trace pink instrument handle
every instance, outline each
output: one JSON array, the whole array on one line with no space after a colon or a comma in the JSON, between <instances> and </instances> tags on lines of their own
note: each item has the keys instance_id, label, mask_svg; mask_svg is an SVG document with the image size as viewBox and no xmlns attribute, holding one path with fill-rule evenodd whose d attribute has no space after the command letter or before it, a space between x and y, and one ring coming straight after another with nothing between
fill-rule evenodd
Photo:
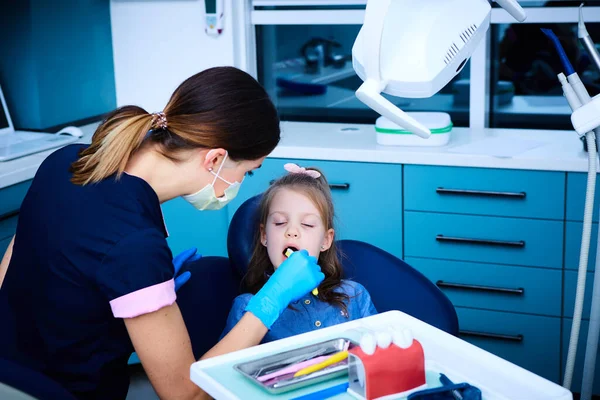
<instances>
[{"instance_id":1,"label":"pink instrument handle","mask_svg":"<svg viewBox=\"0 0 600 400\"><path fill-rule=\"evenodd\" d=\"M257 377L258 381L262 382L284 375L296 372L306 367L319 363L330 357L328 356L321 356L313 359L309 360L296 364L290 366L285 368L263 376Z\"/></svg>"}]
</instances>

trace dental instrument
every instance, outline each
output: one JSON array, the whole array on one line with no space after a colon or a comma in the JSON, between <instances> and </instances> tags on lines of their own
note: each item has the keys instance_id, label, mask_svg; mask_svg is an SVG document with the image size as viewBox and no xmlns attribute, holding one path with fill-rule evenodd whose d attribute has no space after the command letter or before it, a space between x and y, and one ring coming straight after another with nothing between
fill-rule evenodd
<instances>
[{"instance_id":1,"label":"dental instrument","mask_svg":"<svg viewBox=\"0 0 600 400\"><path fill-rule=\"evenodd\" d=\"M302 369L295 373L293 377L298 377L310 374L324 369L330 366L338 363L348 358L348 351L344 350L331 356L325 360L319 363Z\"/></svg>"},{"instance_id":2,"label":"dental instrument","mask_svg":"<svg viewBox=\"0 0 600 400\"><path fill-rule=\"evenodd\" d=\"M291 247L289 247L285 249L283 253L285 256L289 258L293 252L297 251L298 249ZM314 296L318 296L319 293L318 288L314 288L316 289L313 289L312 293Z\"/></svg>"},{"instance_id":3,"label":"dental instrument","mask_svg":"<svg viewBox=\"0 0 600 400\"><path fill-rule=\"evenodd\" d=\"M423 138L429 138L432 132L425 125L403 111L380 94L384 93L405 98L428 98L440 91L462 70L481 40L485 37L490 24L491 8L489 0L372 0L367 2L364 21L352 49L353 69L364 82L356 92L357 98L378 113L403 128ZM523 22L527 16L516 0L496 0L505 10L519 22Z\"/></svg>"}]
</instances>

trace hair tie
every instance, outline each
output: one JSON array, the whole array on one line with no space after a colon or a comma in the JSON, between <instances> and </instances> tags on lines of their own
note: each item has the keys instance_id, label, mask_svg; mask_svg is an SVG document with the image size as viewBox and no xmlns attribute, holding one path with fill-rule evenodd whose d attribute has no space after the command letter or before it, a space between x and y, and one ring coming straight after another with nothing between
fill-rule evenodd
<instances>
[{"instance_id":1,"label":"hair tie","mask_svg":"<svg viewBox=\"0 0 600 400\"><path fill-rule=\"evenodd\" d=\"M291 163L287 163L284 165L284 169L290 173L301 174L307 175L313 178L317 179L321 177L321 173L315 170L307 170L306 168L298 166L297 164Z\"/></svg>"},{"instance_id":2,"label":"hair tie","mask_svg":"<svg viewBox=\"0 0 600 400\"><path fill-rule=\"evenodd\" d=\"M157 113L152 113L152 122L151 129L167 129L167 121L166 116L164 112L155 112Z\"/></svg>"}]
</instances>

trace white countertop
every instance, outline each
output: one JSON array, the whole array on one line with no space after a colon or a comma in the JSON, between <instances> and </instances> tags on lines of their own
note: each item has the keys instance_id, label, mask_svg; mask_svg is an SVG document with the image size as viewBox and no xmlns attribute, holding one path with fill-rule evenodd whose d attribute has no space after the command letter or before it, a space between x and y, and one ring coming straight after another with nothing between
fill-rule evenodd
<instances>
[{"instance_id":1,"label":"white countertop","mask_svg":"<svg viewBox=\"0 0 600 400\"><path fill-rule=\"evenodd\" d=\"M588 164L587 156L575 131L530 130L514 129L484 129L454 128L449 144L442 147L402 147L382 146L377 144L373 126L365 125L294 122L282 122L283 133L281 142L269 157L274 158L286 158L365 162L494 168L578 172L587 172ZM481 154L462 154L450 152L452 148L477 141L498 140L498 138L512 139L516 141L527 140L538 142L539 146L511 157L499 157ZM33 178L40 164L54 150L51 150L7 162L0 162L0 189ZM85 135L80 142L89 143L98 122L81 127ZM357 129L343 131L344 127Z\"/></svg>"}]
</instances>

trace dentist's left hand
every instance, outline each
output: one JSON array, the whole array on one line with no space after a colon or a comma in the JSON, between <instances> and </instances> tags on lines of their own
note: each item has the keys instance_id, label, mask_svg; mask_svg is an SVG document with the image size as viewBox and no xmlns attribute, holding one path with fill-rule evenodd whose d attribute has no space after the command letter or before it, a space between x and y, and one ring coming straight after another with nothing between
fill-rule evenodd
<instances>
[{"instance_id":1,"label":"dentist's left hand","mask_svg":"<svg viewBox=\"0 0 600 400\"><path fill-rule=\"evenodd\" d=\"M202 256L201 254L197 254L197 248L191 248L184 251L179 254L173 259L174 273L175 291L176 291L191 278L191 271L186 271L178 276L178 274L182 266L187 263L199 260Z\"/></svg>"}]
</instances>

